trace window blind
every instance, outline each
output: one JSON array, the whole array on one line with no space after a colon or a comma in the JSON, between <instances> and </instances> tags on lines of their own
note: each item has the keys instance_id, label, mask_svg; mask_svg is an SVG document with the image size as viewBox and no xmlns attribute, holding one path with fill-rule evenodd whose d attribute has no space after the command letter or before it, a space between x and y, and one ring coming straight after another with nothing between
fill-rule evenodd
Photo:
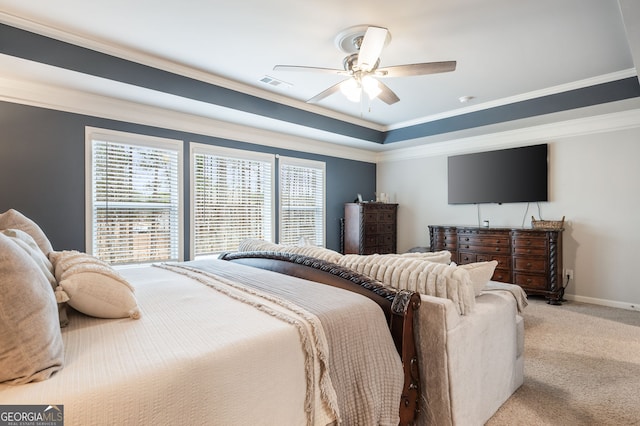
<instances>
[{"instance_id":1,"label":"window blind","mask_svg":"<svg viewBox=\"0 0 640 426\"><path fill-rule=\"evenodd\" d=\"M247 238L257 238L272 241L273 205L273 173L274 155L264 154L201 145L194 148L191 155L193 176L192 183L192 230L193 256L201 256L237 250L240 242Z\"/></svg>"},{"instance_id":2,"label":"window blind","mask_svg":"<svg viewBox=\"0 0 640 426\"><path fill-rule=\"evenodd\" d=\"M128 143L112 141L106 138L92 139L91 172L91 246L93 255L111 264L120 264L175 260L181 260L180 248L182 236L180 219L181 201L180 191L181 157L181 144L178 140L174 148L161 148L152 143Z\"/></svg>"},{"instance_id":3,"label":"window blind","mask_svg":"<svg viewBox=\"0 0 640 426\"><path fill-rule=\"evenodd\" d=\"M280 157L279 162L280 216L279 244L296 244L301 241L319 246L325 246L325 163L321 162L285 157Z\"/></svg>"}]
</instances>

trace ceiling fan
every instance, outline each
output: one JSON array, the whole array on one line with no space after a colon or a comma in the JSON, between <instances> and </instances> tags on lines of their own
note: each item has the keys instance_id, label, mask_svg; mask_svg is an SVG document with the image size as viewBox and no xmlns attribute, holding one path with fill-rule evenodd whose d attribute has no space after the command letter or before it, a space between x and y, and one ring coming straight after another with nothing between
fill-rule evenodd
<instances>
[{"instance_id":1,"label":"ceiling fan","mask_svg":"<svg viewBox=\"0 0 640 426\"><path fill-rule=\"evenodd\" d=\"M273 70L280 71L306 71L348 76L349 78L325 90L308 100L307 102L315 103L341 90L350 101L359 102L363 91L371 99L378 98L390 105L400 101L399 97L386 85L377 79L384 78L414 76L454 71L456 67L456 61L449 61L409 64L378 68L380 61L380 54L391 38L390 33L386 28L374 26L357 26L348 28L337 35L335 41L339 48L349 55L343 59L343 70L337 69L289 65L276 65Z\"/></svg>"}]
</instances>

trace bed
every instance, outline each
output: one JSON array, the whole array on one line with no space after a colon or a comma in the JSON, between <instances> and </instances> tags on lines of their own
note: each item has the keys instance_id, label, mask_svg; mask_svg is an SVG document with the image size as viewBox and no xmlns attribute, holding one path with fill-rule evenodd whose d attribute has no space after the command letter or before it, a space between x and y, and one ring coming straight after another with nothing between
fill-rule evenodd
<instances>
[{"instance_id":1,"label":"bed","mask_svg":"<svg viewBox=\"0 0 640 426\"><path fill-rule=\"evenodd\" d=\"M226 258L124 269L117 272L131 287L137 306L122 318L97 318L68 309L65 327L60 331L64 351L62 365L55 365L46 376L21 384L0 383L0 404L63 405L65 425L110 424L130 425L151 424L411 424L416 416L419 381L411 316L420 303L416 293L385 288L377 281L320 260L299 255L284 260L274 257L267 260L278 272L254 268ZM11 244L1 235L0 275L16 264L6 249ZM2 302L5 308L16 286L6 286ZM289 265L289 275L282 274L282 264Z\"/></svg>"},{"instance_id":2,"label":"bed","mask_svg":"<svg viewBox=\"0 0 640 426\"><path fill-rule=\"evenodd\" d=\"M55 252L37 225L13 211L0 215L0 410L14 403L63 406L66 425L109 424L359 424L483 425L523 382L524 327L520 313L527 300L520 287L488 281L492 270L481 273L488 264L455 266L447 252L418 255L352 256L317 247L282 247L255 240L217 259L124 269L117 272L84 252Z\"/></svg>"}]
</instances>

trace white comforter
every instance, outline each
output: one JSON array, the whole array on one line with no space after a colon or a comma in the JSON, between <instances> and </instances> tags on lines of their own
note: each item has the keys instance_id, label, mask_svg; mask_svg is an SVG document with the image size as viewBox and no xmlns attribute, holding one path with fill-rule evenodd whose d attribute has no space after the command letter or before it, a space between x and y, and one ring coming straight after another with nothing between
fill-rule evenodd
<instances>
[{"instance_id":1,"label":"white comforter","mask_svg":"<svg viewBox=\"0 0 640 426\"><path fill-rule=\"evenodd\" d=\"M0 404L51 404L64 405L66 425L135 425L194 424L303 425L308 423L309 417L305 410L307 379L305 375L305 354L301 348L299 331L289 324L250 305L226 296L183 275L160 268L148 267L120 271L134 285L142 314L141 319L103 320L76 314L71 316L69 326L62 331L65 348L65 368L47 381L18 386L0 385ZM334 422L335 416L331 409L318 401L322 399L315 388L316 401L311 418L314 425ZM352 299L369 301L358 296Z\"/></svg>"}]
</instances>

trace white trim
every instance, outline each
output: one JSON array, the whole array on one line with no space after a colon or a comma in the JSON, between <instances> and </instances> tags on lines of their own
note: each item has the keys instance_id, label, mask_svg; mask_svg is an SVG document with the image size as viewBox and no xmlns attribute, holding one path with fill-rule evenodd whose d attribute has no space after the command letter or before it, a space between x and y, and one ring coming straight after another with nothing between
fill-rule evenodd
<instances>
[{"instance_id":1,"label":"white trim","mask_svg":"<svg viewBox=\"0 0 640 426\"><path fill-rule=\"evenodd\" d=\"M318 169L322 170L323 181L322 184L323 195L322 228L323 247L326 247L326 207L327 203L326 194L327 194L326 187L326 163L322 161L311 160L293 157L283 156L278 155L278 176L280 180L280 169L282 164ZM278 202L278 217L279 221L278 225L278 243L281 239L282 221L283 214L282 213L282 206L281 199L282 197L281 184L279 180L278 195L279 193Z\"/></svg>"},{"instance_id":2,"label":"white trim","mask_svg":"<svg viewBox=\"0 0 640 426\"><path fill-rule=\"evenodd\" d=\"M0 100L9 102L98 117L180 131L297 151L374 163L375 159L375 151L343 145L338 140L334 143L277 132L190 114L89 93L77 90L0 76ZM354 138L331 135L327 132L317 131L320 136L328 135L354 145L380 147L378 143L361 141Z\"/></svg>"},{"instance_id":3,"label":"white trim","mask_svg":"<svg viewBox=\"0 0 640 426\"><path fill-rule=\"evenodd\" d=\"M0 11L0 22L64 42L93 50L130 61L173 73L239 92L255 96L299 109L304 110L380 131L386 130L384 126L339 112L330 110L314 104L310 104L300 100L296 100L279 94L212 74L172 61L163 58L138 51L113 43L109 43L81 34L71 32L35 21L13 15Z\"/></svg>"},{"instance_id":4,"label":"white trim","mask_svg":"<svg viewBox=\"0 0 640 426\"><path fill-rule=\"evenodd\" d=\"M111 141L133 145L146 146L161 149L178 151L177 162L178 169L177 173L178 197L178 261L184 260L184 147L184 142L180 140L151 136L93 127L85 125L85 245L85 251L91 255L93 251L93 202L93 166L93 140L104 138Z\"/></svg>"},{"instance_id":5,"label":"white trim","mask_svg":"<svg viewBox=\"0 0 640 426\"><path fill-rule=\"evenodd\" d=\"M640 127L640 108L625 111L564 121L556 123L525 127L519 129L462 138L408 148L401 148L377 154L377 162L400 161L442 155L463 153L520 146L537 142L544 142L554 139Z\"/></svg>"},{"instance_id":6,"label":"white trim","mask_svg":"<svg viewBox=\"0 0 640 426\"><path fill-rule=\"evenodd\" d=\"M635 77L637 73L635 68L630 68L625 70L615 72L564 84L554 86L513 96L508 97L489 102L482 103L441 113L402 122L387 126L387 130L392 130L425 123L442 119L506 105L538 98L583 88L614 81L630 77Z\"/></svg>"},{"instance_id":7,"label":"white trim","mask_svg":"<svg viewBox=\"0 0 640 426\"><path fill-rule=\"evenodd\" d=\"M584 303L588 303L598 305L610 307L623 309L627 310L640 311L640 303L632 303L616 301L606 299L594 298L584 296L565 294L564 297L568 300Z\"/></svg>"},{"instance_id":8,"label":"white trim","mask_svg":"<svg viewBox=\"0 0 640 426\"><path fill-rule=\"evenodd\" d=\"M189 162L190 166L189 183L189 191L190 197L189 201L190 221L189 235L190 237L188 258L191 260L195 259L195 210L194 206L195 200L195 166L194 155L198 154L211 155L226 158L234 158L243 160L260 161L270 163L271 167L271 173L270 177L271 183L271 225L272 239L275 239L276 230L275 227L275 187L276 183L275 179L276 167L275 160L277 155L273 154L225 147L194 142L189 142ZM207 256L198 256L199 260Z\"/></svg>"},{"instance_id":9,"label":"white trim","mask_svg":"<svg viewBox=\"0 0 640 426\"><path fill-rule=\"evenodd\" d=\"M227 158L233 158L245 160L254 160L274 163L275 154L232 148L225 147L194 142L190 142L190 154L203 154L214 155Z\"/></svg>"}]
</instances>

